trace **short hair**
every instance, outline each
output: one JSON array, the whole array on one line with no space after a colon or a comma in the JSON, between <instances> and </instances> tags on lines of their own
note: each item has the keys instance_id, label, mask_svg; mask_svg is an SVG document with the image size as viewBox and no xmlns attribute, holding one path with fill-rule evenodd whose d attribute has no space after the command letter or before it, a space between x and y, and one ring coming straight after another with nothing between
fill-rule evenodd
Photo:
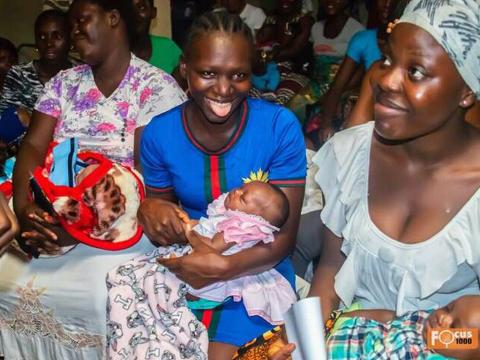
<instances>
[{"instance_id":1,"label":"short hair","mask_svg":"<svg viewBox=\"0 0 480 360\"><path fill-rule=\"evenodd\" d=\"M188 58L189 52L194 41L198 37L207 33L216 32L221 32L229 34L239 34L243 36L251 46L253 50L254 42L252 33L250 29L237 14L231 14L226 11L215 11L211 12L207 12L197 18L193 23L188 34L184 48L184 52Z\"/></svg>"},{"instance_id":2,"label":"short hair","mask_svg":"<svg viewBox=\"0 0 480 360\"><path fill-rule=\"evenodd\" d=\"M133 7L132 0L74 0L74 2L84 1L89 3L94 4L100 7L105 11L117 10L125 24L128 38L130 45L132 44L135 38L136 34L136 21L134 17L135 12Z\"/></svg>"},{"instance_id":3,"label":"short hair","mask_svg":"<svg viewBox=\"0 0 480 360\"><path fill-rule=\"evenodd\" d=\"M65 28L67 32L67 36L69 36L68 31L68 20L67 13L57 9L49 9L51 10L46 10L39 14L36 19L34 24L34 28L35 34L37 33L41 24L48 20L56 20L61 23Z\"/></svg>"},{"instance_id":4,"label":"short hair","mask_svg":"<svg viewBox=\"0 0 480 360\"><path fill-rule=\"evenodd\" d=\"M16 48L14 44L9 40L5 38L1 37L0 38L0 50L5 50L9 52L15 63L19 62L18 61L18 53Z\"/></svg>"},{"instance_id":5,"label":"short hair","mask_svg":"<svg viewBox=\"0 0 480 360\"><path fill-rule=\"evenodd\" d=\"M290 211L289 210L289 203L288 199L283 191L278 187L274 185L270 184L268 184L274 191L279 197L280 202L278 218L271 224L279 228L280 228L287 222L289 215Z\"/></svg>"}]
</instances>

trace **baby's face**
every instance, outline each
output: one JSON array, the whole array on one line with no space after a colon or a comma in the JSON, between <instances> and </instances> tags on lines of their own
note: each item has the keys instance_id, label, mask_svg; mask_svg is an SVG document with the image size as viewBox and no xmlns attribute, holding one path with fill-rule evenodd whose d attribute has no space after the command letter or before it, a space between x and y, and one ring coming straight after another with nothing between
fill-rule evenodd
<instances>
[{"instance_id":1,"label":"baby's face","mask_svg":"<svg viewBox=\"0 0 480 360\"><path fill-rule=\"evenodd\" d=\"M428 331L437 328L480 328L480 296L470 295L468 296L464 296L435 311L428 317L425 328L424 335L425 340ZM469 350L455 349L438 350L438 352L445 356L461 359L480 359L480 349Z\"/></svg>"},{"instance_id":2,"label":"baby's face","mask_svg":"<svg viewBox=\"0 0 480 360\"><path fill-rule=\"evenodd\" d=\"M224 205L226 209L241 211L250 214L258 215L271 223L273 217L274 193L269 184L257 181L253 182L247 183L229 192L225 200Z\"/></svg>"}]
</instances>

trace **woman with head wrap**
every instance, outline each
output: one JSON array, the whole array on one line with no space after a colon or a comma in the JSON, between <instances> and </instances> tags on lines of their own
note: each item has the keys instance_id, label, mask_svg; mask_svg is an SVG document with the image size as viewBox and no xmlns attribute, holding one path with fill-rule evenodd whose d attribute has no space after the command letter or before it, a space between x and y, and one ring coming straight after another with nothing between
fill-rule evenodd
<instances>
[{"instance_id":1,"label":"woman with head wrap","mask_svg":"<svg viewBox=\"0 0 480 360\"><path fill-rule=\"evenodd\" d=\"M323 319L327 319L334 309L347 308L356 303L361 309L384 309L394 311L398 317L412 311L439 308L464 295L479 294L480 256L480 132L465 121L465 114L480 96L480 2L476 0L412 0L392 30L384 62L373 80L375 103L375 121L339 132L322 147L314 159L320 169L316 176L326 201L321 216L325 233L323 252L309 294L321 297Z\"/></svg>"},{"instance_id":2,"label":"woman with head wrap","mask_svg":"<svg viewBox=\"0 0 480 360\"><path fill-rule=\"evenodd\" d=\"M480 78L478 72L480 65L480 3L476 0L415 0L410 3L391 33L385 61L373 80L375 103L375 121L341 132L330 140L317 154L314 160L320 167L316 179L324 193L326 204L321 216L326 234L325 246L310 294L322 296L322 315L327 318L331 311L341 306L349 306L356 301L364 308L381 308L395 310L399 315L409 311L442 306L464 294L479 294L480 254L477 243L480 233L477 220L480 201L480 155L480 133L464 121L466 112L480 96Z\"/></svg>"}]
</instances>

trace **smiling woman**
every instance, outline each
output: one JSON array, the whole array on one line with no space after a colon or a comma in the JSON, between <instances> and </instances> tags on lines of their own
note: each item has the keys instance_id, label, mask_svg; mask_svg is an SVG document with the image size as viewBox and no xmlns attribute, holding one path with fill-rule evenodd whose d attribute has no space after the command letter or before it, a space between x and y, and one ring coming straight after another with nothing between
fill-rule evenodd
<instances>
[{"instance_id":1,"label":"smiling woman","mask_svg":"<svg viewBox=\"0 0 480 360\"><path fill-rule=\"evenodd\" d=\"M290 211L287 222L282 226L273 243L258 245L229 256L215 250L196 249L192 254L169 260L164 264L181 279L193 287L197 288L274 268L293 286L294 272L288 255L294 243L303 195L306 169L305 146L298 122L293 114L285 108L259 100L246 98L250 88L251 62L253 52L251 31L238 16L222 12L203 14L192 26L180 70L186 78L192 98L189 102L153 119L144 132L141 148L141 160L147 191L147 198L140 207L139 216L146 233L151 240L163 245L186 242L184 228L177 215L179 203L192 220L206 216L207 205L223 193L239 187L251 173L267 173L271 184L278 186L288 199ZM209 359L230 359L237 347L274 326L258 316L249 316L243 302L228 299L212 308L197 309L194 314L207 325L210 340Z\"/></svg>"},{"instance_id":2,"label":"smiling woman","mask_svg":"<svg viewBox=\"0 0 480 360\"><path fill-rule=\"evenodd\" d=\"M138 155L137 148L143 127L154 116L182 103L186 97L171 76L131 54L129 40L133 34L133 26L131 0L74 0L68 13L74 46L86 64L60 72L45 84L45 88L36 105L28 132L20 148L14 173L14 208L20 223L22 243L25 249L39 259L18 259L9 252L0 260L0 333L2 337L0 351L8 358L42 359L100 359L104 357L106 346L106 301L105 274L112 268L153 248L148 239L144 238L131 248L116 252L108 252L84 245L69 237L54 218L48 216L29 199L29 176L35 167L43 163L51 140L60 141L70 138L77 138L81 149L93 150L121 163L133 166ZM66 254L64 248L67 244L76 246Z\"/></svg>"},{"instance_id":3,"label":"smiling woman","mask_svg":"<svg viewBox=\"0 0 480 360\"><path fill-rule=\"evenodd\" d=\"M372 78L375 100L375 121L340 132L323 146L314 159L320 169L316 177L327 201L321 215L326 235L323 252L313 283L311 294L321 296L324 319L341 304L347 307L357 301L361 307L393 310L399 315L412 311L440 307L465 294L480 294L478 282L480 267L478 212L480 197L480 132L465 122L465 114L480 96L480 80L478 73L480 55L479 24L480 3L473 0L453 0L447 1L415 0L410 2L399 22L395 25L388 43L386 59Z\"/></svg>"}]
</instances>

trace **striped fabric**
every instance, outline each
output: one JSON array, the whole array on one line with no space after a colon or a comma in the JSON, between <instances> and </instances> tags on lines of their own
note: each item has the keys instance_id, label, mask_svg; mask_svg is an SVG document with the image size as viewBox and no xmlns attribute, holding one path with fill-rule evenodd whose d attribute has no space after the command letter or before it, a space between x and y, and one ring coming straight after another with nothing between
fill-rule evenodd
<instances>
[{"instance_id":1,"label":"striped fabric","mask_svg":"<svg viewBox=\"0 0 480 360\"><path fill-rule=\"evenodd\" d=\"M56 9L59 10L63 11L67 11L73 0L44 0L43 3L42 10Z\"/></svg>"},{"instance_id":2,"label":"striped fabric","mask_svg":"<svg viewBox=\"0 0 480 360\"><path fill-rule=\"evenodd\" d=\"M19 106L31 111L32 111L38 97L41 93L44 87L40 80L33 64L31 61L30 63L13 66L8 73L4 83L3 93L0 99L0 112L3 112L8 106Z\"/></svg>"}]
</instances>

